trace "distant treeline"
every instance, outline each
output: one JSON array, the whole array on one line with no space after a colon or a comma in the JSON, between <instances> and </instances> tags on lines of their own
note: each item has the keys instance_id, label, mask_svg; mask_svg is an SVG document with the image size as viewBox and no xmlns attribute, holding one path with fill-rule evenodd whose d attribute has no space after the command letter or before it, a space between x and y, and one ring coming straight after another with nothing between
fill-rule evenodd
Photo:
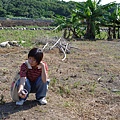
<instances>
[{"instance_id":1,"label":"distant treeline","mask_svg":"<svg viewBox=\"0 0 120 120\"><path fill-rule=\"evenodd\" d=\"M70 2L66 2L62 0L0 0L0 17L5 17L9 18L16 17L35 18L52 18L56 15L69 16L72 8L73 10L75 7L75 2L71 1Z\"/></svg>"}]
</instances>

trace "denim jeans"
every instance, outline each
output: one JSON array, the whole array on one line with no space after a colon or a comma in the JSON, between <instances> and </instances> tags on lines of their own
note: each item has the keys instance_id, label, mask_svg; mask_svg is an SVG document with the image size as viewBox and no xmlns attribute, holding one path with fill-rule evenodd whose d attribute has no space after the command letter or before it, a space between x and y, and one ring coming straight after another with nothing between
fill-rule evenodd
<instances>
[{"instance_id":1,"label":"denim jeans","mask_svg":"<svg viewBox=\"0 0 120 120\"><path fill-rule=\"evenodd\" d=\"M35 93L36 100L38 100L46 96L47 90L48 90L48 86L50 81L48 78L48 81L45 83L44 84L41 78L42 77L38 77L36 81L34 82L32 82L28 79L26 79L24 89L26 89L28 92L28 94L26 98L24 99L20 98L20 100L26 100L30 92L31 93ZM17 85L19 88L20 81L19 79Z\"/></svg>"}]
</instances>

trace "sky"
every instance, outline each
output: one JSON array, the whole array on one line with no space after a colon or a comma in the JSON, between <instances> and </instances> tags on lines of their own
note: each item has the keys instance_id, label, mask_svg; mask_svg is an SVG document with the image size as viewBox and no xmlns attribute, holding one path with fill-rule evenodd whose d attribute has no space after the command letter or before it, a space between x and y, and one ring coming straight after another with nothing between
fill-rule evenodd
<instances>
[{"instance_id":1,"label":"sky","mask_svg":"<svg viewBox=\"0 0 120 120\"><path fill-rule=\"evenodd\" d=\"M119 3L120 3L120 0L101 0L101 4L103 5L108 3L116 1L114 2ZM73 1L80 2L87 1L85 0L63 0L67 2L68 1Z\"/></svg>"}]
</instances>

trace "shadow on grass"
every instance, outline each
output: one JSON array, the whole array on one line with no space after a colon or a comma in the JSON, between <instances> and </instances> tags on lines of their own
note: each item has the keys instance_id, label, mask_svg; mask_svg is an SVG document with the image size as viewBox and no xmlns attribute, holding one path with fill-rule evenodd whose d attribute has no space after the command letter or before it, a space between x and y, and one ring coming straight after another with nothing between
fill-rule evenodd
<instances>
[{"instance_id":1,"label":"shadow on grass","mask_svg":"<svg viewBox=\"0 0 120 120\"><path fill-rule=\"evenodd\" d=\"M27 100L24 104L23 106L18 106L14 103L16 102L11 102L0 105L0 120L4 120L10 118L10 115L20 111L22 111L30 109L33 107L38 105L38 102L34 100Z\"/></svg>"}]
</instances>

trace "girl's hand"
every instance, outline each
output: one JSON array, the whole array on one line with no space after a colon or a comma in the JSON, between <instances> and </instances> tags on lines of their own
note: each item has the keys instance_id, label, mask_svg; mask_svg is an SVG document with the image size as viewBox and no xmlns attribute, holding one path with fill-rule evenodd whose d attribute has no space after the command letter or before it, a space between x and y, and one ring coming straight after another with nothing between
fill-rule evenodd
<instances>
[{"instance_id":1,"label":"girl's hand","mask_svg":"<svg viewBox=\"0 0 120 120\"><path fill-rule=\"evenodd\" d=\"M41 61L39 65L38 64L38 69L44 68L45 66L45 64Z\"/></svg>"},{"instance_id":2,"label":"girl's hand","mask_svg":"<svg viewBox=\"0 0 120 120\"><path fill-rule=\"evenodd\" d=\"M20 97L24 99L24 97L25 99L28 93L26 90L22 90L18 93L19 97Z\"/></svg>"},{"instance_id":3,"label":"girl's hand","mask_svg":"<svg viewBox=\"0 0 120 120\"><path fill-rule=\"evenodd\" d=\"M42 67L46 66L45 65L44 62L41 61L39 65Z\"/></svg>"}]
</instances>

